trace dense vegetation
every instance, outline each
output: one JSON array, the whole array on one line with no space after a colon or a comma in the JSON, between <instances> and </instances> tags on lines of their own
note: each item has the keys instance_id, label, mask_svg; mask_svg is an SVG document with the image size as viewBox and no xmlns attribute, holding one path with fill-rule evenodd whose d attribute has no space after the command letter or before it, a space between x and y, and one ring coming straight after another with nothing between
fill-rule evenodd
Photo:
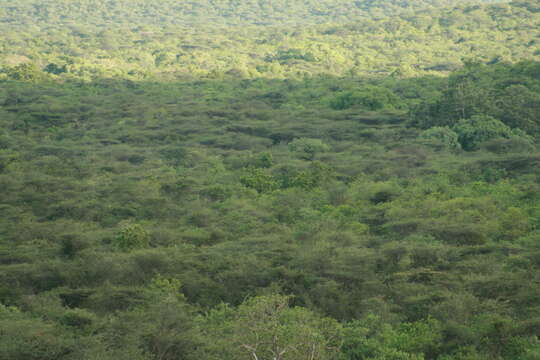
<instances>
[{"instance_id":1,"label":"dense vegetation","mask_svg":"<svg viewBox=\"0 0 540 360\"><path fill-rule=\"evenodd\" d=\"M133 80L202 78L296 78L325 74L350 77L359 76L392 75L398 77L408 77L422 75L444 75L461 67L462 58L477 60L485 63L512 62L523 60L540 60L540 7L536 1L505 4L466 6L457 8L419 11L390 18L373 18L348 22L298 26L278 24L270 27L246 25L224 27L214 23L187 25L173 23L161 25L134 20L99 26L103 20L94 13L70 12L85 17L74 22L36 22L30 25L26 23L24 12L17 6L9 7L10 21L0 21L0 65L10 67L30 61L51 74L90 80L101 77L129 78ZM126 11L118 13L128 19L130 13ZM60 6L63 2L51 1L50 5ZM61 11L50 11L46 14L59 14ZM158 9L163 5L161 0Z\"/></svg>"},{"instance_id":2,"label":"dense vegetation","mask_svg":"<svg viewBox=\"0 0 540 360\"><path fill-rule=\"evenodd\" d=\"M356 1L342 0L277 0L269 1L247 0L210 0L188 1L162 0L158 2L151 2L147 0L4 0L0 21L12 24L23 24L28 25L43 24L47 25L67 23L101 25L121 24L132 25L133 23L160 26L174 24L201 24L206 27L218 24L239 25L251 24L260 25L326 23L347 21L398 14L417 9L434 8L444 6L453 6L457 4L474 4L484 2L498 2L493 0L474 1L468 0L410 0L406 1L394 0L360 0Z\"/></svg>"},{"instance_id":3,"label":"dense vegetation","mask_svg":"<svg viewBox=\"0 0 540 360\"><path fill-rule=\"evenodd\" d=\"M73 1L5 0L0 8L0 166L0 360L170 360L174 359L379 360L540 360L540 115L539 8L536 2L439 8L448 2L392 2L355 2L359 22L342 19L353 5L347 1L294 1L287 12L285 2L273 2L275 17L267 15L269 2ZM223 20L204 29L209 17ZM284 25L302 21L312 26ZM259 26L257 19L277 26ZM401 14L388 20L384 14Z\"/></svg>"}]
</instances>

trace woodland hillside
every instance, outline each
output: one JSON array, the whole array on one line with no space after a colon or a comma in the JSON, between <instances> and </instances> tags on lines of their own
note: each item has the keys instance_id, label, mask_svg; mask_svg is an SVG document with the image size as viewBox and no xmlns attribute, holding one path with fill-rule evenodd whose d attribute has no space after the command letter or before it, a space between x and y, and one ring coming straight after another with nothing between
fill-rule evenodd
<instances>
[{"instance_id":1,"label":"woodland hillside","mask_svg":"<svg viewBox=\"0 0 540 360\"><path fill-rule=\"evenodd\" d=\"M438 1L225 1L79 0L73 1L3 0L0 11L0 360L540 360L540 34L539 2L488 3Z\"/></svg>"}]
</instances>

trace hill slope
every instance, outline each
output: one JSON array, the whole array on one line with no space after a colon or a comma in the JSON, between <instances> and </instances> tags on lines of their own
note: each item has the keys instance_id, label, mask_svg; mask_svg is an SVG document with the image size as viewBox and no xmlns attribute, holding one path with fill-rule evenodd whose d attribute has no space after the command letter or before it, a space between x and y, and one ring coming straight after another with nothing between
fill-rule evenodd
<instances>
[{"instance_id":1,"label":"hill slope","mask_svg":"<svg viewBox=\"0 0 540 360\"><path fill-rule=\"evenodd\" d=\"M409 15L339 24L279 27L231 27L217 28L200 25L141 26L129 22L130 13L123 12L117 15L128 21L129 27L125 28L120 25L97 27L82 23L67 25L37 23L17 30L9 23L0 24L4 36L0 41L0 64L9 67L24 62L32 62L42 69L52 63L52 69L66 68L61 75L81 78L112 77L138 79L156 76L169 79L188 77L219 78L225 76L248 78L269 78L299 77L323 74L346 76L395 74L398 78L426 74L445 74L460 67L464 58L490 63L540 59L540 12L528 2L479 6L469 6L446 9L418 10ZM80 14L72 9L71 15Z\"/></svg>"},{"instance_id":2,"label":"hill slope","mask_svg":"<svg viewBox=\"0 0 540 360\"><path fill-rule=\"evenodd\" d=\"M390 360L540 360L540 65L538 1L425 8L427 2L263 1L53 1L5 0L0 2L0 287L0 360Z\"/></svg>"},{"instance_id":3,"label":"hill slope","mask_svg":"<svg viewBox=\"0 0 540 360\"><path fill-rule=\"evenodd\" d=\"M163 82L102 79L89 82L32 78L0 82L0 211L0 359L92 360L98 359L252 359L242 345L253 339L245 329L246 317L258 323L257 331L279 324L280 333L255 333L299 345L308 340L291 336L303 331L326 351L314 358L321 360L355 360L362 353L369 359L388 359L387 354L400 354L398 359L533 359L539 348L540 246L540 154L528 135L511 126L534 123L539 130L540 63L472 65L448 78L386 79L375 82L362 79L339 79L327 76L294 80L236 79ZM287 301L263 295L279 293L295 295L290 310L283 310ZM281 309L277 321L267 310ZM460 122L461 107L468 118Z\"/></svg>"},{"instance_id":4,"label":"hill slope","mask_svg":"<svg viewBox=\"0 0 540 360\"><path fill-rule=\"evenodd\" d=\"M234 0L218 1L207 0L199 1L188 1L166 0L158 1L146 0L6 0L1 4L0 21L12 24L63 24L70 23L100 25L122 24L127 25L148 25L189 24L198 23L210 26L217 24L304 24L339 22L346 22L354 20L398 14L405 11L422 8L452 6L462 3L473 3L472 1L428 0L356 0L274 0L270 1L248 0L238 1Z\"/></svg>"}]
</instances>

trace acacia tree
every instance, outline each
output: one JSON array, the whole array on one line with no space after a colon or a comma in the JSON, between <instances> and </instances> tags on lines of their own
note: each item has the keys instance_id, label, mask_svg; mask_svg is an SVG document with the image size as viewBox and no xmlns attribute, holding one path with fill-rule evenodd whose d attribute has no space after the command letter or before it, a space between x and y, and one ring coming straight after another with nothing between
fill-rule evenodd
<instances>
[{"instance_id":1,"label":"acacia tree","mask_svg":"<svg viewBox=\"0 0 540 360\"><path fill-rule=\"evenodd\" d=\"M287 360L291 359L320 360L333 359L337 357L340 346L339 339L340 326L334 319L322 318L308 309L298 307L290 308L289 304L290 296L272 295L252 298L239 307L235 323L235 336L237 345L245 359L260 360Z\"/></svg>"}]
</instances>

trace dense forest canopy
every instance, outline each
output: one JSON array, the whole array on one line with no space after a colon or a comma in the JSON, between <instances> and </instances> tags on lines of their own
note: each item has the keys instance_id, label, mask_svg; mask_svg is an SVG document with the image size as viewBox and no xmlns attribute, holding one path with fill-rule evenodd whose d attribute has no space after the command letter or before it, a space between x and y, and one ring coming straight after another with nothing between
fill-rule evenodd
<instances>
[{"instance_id":1,"label":"dense forest canopy","mask_svg":"<svg viewBox=\"0 0 540 360\"><path fill-rule=\"evenodd\" d=\"M540 356L540 10L539 1L493 2L467 1L304 1L2 0L0 12L0 360L539 360Z\"/></svg>"},{"instance_id":2,"label":"dense forest canopy","mask_svg":"<svg viewBox=\"0 0 540 360\"><path fill-rule=\"evenodd\" d=\"M405 77L429 74L442 75L461 67L463 58L490 63L505 61L539 60L540 10L531 3L513 3L425 10L396 17L332 23L323 25L263 27L259 26L219 27L205 23L193 26L144 24L138 21L127 21L125 25L97 26L82 22L66 23L51 22L17 26L9 22L0 24L3 34L0 40L0 66L7 67L31 61L43 69L50 64L49 73L88 79L99 77L118 77L136 79L155 77L173 79L189 77L219 78L224 76L250 78L287 78L326 74L338 76L367 76L390 75ZM17 12L19 8L13 7L11 19L24 19L24 15ZM96 14L87 14L84 19L100 21ZM129 18L129 13L121 12L121 16Z\"/></svg>"},{"instance_id":3,"label":"dense forest canopy","mask_svg":"<svg viewBox=\"0 0 540 360\"><path fill-rule=\"evenodd\" d=\"M494 0L475 1L471 0L328 0L200 0L196 1L176 0L151 1L147 0L4 0L0 19L1 23L30 25L43 24L67 24L71 23L101 26L116 24L128 25L137 24L164 26L169 25L202 24L207 27L218 24L239 25L251 24L260 25L295 24L331 23L394 15L419 9L432 8L462 4L473 4L495 2L503 2Z\"/></svg>"}]
</instances>

